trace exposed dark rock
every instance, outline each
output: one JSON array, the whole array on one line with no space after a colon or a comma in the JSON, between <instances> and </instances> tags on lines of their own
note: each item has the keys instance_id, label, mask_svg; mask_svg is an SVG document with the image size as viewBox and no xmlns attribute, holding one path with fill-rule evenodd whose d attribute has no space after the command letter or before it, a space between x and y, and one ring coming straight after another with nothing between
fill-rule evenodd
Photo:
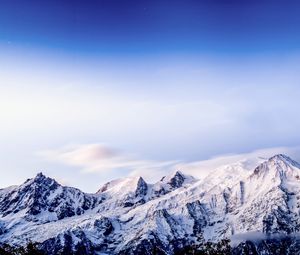
<instances>
[{"instance_id":1,"label":"exposed dark rock","mask_svg":"<svg viewBox=\"0 0 300 255\"><path fill-rule=\"evenodd\" d=\"M142 197L146 195L148 190L148 186L147 184L141 176L138 180L137 185L137 187L135 193L135 197Z\"/></svg>"},{"instance_id":2,"label":"exposed dark rock","mask_svg":"<svg viewBox=\"0 0 300 255\"><path fill-rule=\"evenodd\" d=\"M183 184L185 180L185 178L183 174L178 171L177 171L174 176L170 179L169 183L172 188L180 188Z\"/></svg>"}]
</instances>

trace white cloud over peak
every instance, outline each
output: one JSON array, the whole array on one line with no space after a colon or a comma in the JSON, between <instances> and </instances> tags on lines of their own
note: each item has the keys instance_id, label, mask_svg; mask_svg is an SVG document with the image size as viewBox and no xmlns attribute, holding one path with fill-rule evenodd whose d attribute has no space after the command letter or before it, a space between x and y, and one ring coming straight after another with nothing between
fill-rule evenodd
<instances>
[{"instance_id":1,"label":"white cloud over peak","mask_svg":"<svg viewBox=\"0 0 300 255\"><path fill-rule=\"evenodd\" d=\"M134 155L122 153L103 144L86 144L82 145L71 145L58 149L42 151L37 154L48 160L79 168L84 173L95 173L106 174L109 172L115 172L116 176L133 175L141 175L153 181L156 178L160 178L164 173L169 171L178 161L158 161L137 159Z\"/></svg>"},{"instance_id":2,"label":"white cloud over peak","mask_svg":"<svg viewBox=\"0 0 300 255\"><path fill-rule=\"evenodd\" d=\"M103 144L85 144L81 145L74 145L66 146L60 149L48 150L38 153L45 159L80 169L82 173L89 174L89 173L108 174L117 177L121 177L129 175L136 176L141 176L150 182L154 182L160 179L161 177L177 170L181 170L185 173L201 179L210 173L225 165L229 165L240 162L246 170L252 171L259 163L277 154L281 153L286 154L296 160L300 161L300 147L286 147L270 148L253 151L248 153L221 155L205 160L191 162L173 161L159 161L140 159L135 155L123 153L117 150L111 148Z\"/></svg>"}]
</instances>

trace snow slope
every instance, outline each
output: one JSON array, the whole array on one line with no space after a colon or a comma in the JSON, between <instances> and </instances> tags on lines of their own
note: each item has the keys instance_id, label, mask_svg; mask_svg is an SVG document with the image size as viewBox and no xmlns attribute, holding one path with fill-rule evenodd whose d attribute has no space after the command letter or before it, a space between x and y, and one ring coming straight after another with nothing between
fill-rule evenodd
<instances>
[{"instance_id":1,"label":"snow slope","mask_svg":"<svg viewBox=\"0 0 300 255\"><path fill-rule=\"evenodd\" d=\"M57 254L63 251L71 253L80 250L81 254L152 254L154 249L158 249L165 254L172 254L185 245L211 240L216 241L225 237L246 236L250 233L260 233L264 235L289 235L299 232L300 224L300 165L285 155L276 155L265 161L260 159L257 166L250 170L248 165L253 163L246 160L222 167L217 169L203 180L198 180L179 171L153 184L146 183L142 177L133 177L115 180L103 185L96 194L87 194L77 189L60 185L56 181L41 174L19 186L15 186L0 190L0 242L7 242L17 245L24 245L30 240L38 243L49 254Z\"/></svg>"}]
</instances>

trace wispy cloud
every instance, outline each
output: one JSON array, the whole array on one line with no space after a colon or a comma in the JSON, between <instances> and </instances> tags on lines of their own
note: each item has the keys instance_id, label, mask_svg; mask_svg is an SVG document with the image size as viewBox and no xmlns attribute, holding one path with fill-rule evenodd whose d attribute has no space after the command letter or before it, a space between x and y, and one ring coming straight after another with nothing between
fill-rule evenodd
<instances>
[{"instance_id":1,"label":"wispy cloud","mask_svg":"<svg viewBox=\"0 0 300 255\"><path fill-rule=\"evenodd\" d=\"M281 147L258 150L248 153L222 155L205 160L190 162L183 162L178 160L170 161L159 161L140 159L135 154L127 154L111 148L103 144L84 144L82 145L71 145L56 149L39 152L39 155L48 160L78 168L84 173L91 173L110 174L114 172L113 176L120 177L126 175L143 176L147 181L153 182L170 173L176 170L180 170L185 173L201 179L221 166L233 164L237 162L243 162L245 169L252 170L256 167L258 163L276 154L283 153L289 155L295 159L300 161L300 147Z\"/></svg>"},{"instance_id":2,"label":"wispy cloud","mask_svg":"<svg viewBox=\"0 0 300 255\"><path fill-rule=\"evenodd\" d=\"M268 148L257 150L247 153L242 153L221 155L210 158L210 159L192 162L185 162L176 164L176 168L180 169L184 172L199 178L204 178L205 176L213 171L217 171L219 167L226 165L234 164L240 162L246 170L252 171L259 163L277 154L285 154L291 157L296 161L300 162L300 147L275 147L271 148Z\"/></svg>"},{"instance_id":3,"label":"wispy cloud","mask_svg":"<svg viewBox=\"0 0 300 255\"><path fill-rule=\"evenodd\" d=\"M64 164L75 167L80 168L83 173L105 173L113 171L119 171L119 176L124 175L124 172L130 175L142 175L148 179L152 179L162 175L178 163L178 161L164 161L142 160L131 154L126 154L102 144L86 144L82 145L71 145L58 149L42 151L37 154L48 160Z\"/></svg>"}]
</instances>

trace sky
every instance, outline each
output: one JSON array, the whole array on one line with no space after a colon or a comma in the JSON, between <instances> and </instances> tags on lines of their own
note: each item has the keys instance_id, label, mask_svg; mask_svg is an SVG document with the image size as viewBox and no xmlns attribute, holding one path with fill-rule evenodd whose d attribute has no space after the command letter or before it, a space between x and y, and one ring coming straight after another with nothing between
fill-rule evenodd
<instances>
[{"instance_id":1,"label":"sky","mask_svg":"<svg viewBox=\"0 0 300 255\"><path fill-rule=\"evenodd\" d=\"M200 178L215 167L217 162L228 162L251 155L268 157L275 153L287 153L297 159L300 143L300 121L299 117L300 101L300 2L289 0L259 0L139 1L90 0L84 1L54 1L13 0L0 2L0 171L3 177L0 181L0 188L20 183L41 171L66 185L75 186L89 192L95 192L105 181L139 173L151 182L179 167Z\"/></svg>"}]
</instances>

